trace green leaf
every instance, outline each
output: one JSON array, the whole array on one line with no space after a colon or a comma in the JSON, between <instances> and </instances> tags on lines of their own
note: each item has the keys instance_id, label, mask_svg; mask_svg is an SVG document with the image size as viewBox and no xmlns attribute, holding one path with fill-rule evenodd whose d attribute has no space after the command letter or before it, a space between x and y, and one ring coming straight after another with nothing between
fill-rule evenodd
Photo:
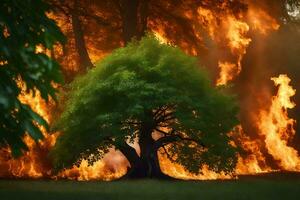
<instances>
[{"instance_id":1,"label":"green leaf","mask_svg":"<svg viewBox=\"0 0 300 200\"><path fill-rule=\"evenodd\" d=\"M194 173L199 173L199 166L205 164L217 171L222 170L229 171L233 169L237 159L236 150L228 144L228 138L225 133L233 128L237 123L237 104L234 98L221 90L212 86L207 74L198 64L195 58L187 55L177 48L161 44L153 36L148 36L139 41L131 43L125 47L116 50L102 61L96 64L96 68L77 78L68 86L68 90L63 95L61 106L63 111L61 115L55 122L55 128L63 132L51 152L54 163L57 169L63 166L70 166L84 156L89 157L88 150L103 149L113 145L118 149L128 140L133 140L134 138L151 137L154 129L163 126L176 130L165 135L183 134L191 140L181 142L177 137L171 145L173 153L177 158L174 162L181 164L188 170ZM162 124L158 122L160 118L155 116L155 111L167 107L166 111L171 112L170 119ZM193 148L190 141L196 139L197 147ZM208 149L204 152L200 142L204 142ZM154 156L158 152L152 152ZM138 145L145 145L143 142Z\"/></svg>"},{"instance_id":2,"label":"green leaf","mask_svg":"<svg viewBox=\"0 0 300 200\"><path fill-rule=\"evenodd\" d=\"M22 124L23 128L24 126L24 130L26 130L31 137L36 141L40 141L38 140L43 139L43 135L39 128L35 126L32 122L28 121L24 121Z\"/></svg>"},{"instance_id":3,"label":"green leaf","mask_svg":"<svg viewBox=\"0 0 300 200\"><path fill-rule=\"evenodd\" d=\"M30 91L34 93L37 89L41 94L42 98L47 101L49 96L56 99L56 91L52 84L54 83L58 84L63 82L62 74L60 70L60 66L47 55L42 53L36 54L35 49L37 45L42 45L43 48L52 49L55 43L65 43L65 38L59 28L52 19L47 18L46 13L50 11L50 7L44 0L28 0L20 1L2 0L0 6L0 32L2 33L6 27L9 33L9 37L0 37L0 62L6 64L0 66L0 124L1 130L0 146L9 145L13 151L13 155L20 155L26 147L22 140L26 132L36 141L42 139L43 135L37 126L40 125L48 129L48 125L46 121L29 107L23 104L19 101L18 96L21 95L21 91L17 84L20 80L28 87L26 93Z\"/></svg>"}]
</instances>

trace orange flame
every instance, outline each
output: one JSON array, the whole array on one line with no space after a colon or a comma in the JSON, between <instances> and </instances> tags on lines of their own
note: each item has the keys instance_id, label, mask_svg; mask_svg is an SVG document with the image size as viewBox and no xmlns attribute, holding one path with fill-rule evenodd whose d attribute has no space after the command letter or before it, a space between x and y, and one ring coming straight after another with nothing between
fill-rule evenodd
<instances>
[{"instance_id":1,"label":"orange flame","mask_svg":"<svg viewBox=\"0 0 300 200\"><path fill-rule=\"evenodd\" d=\"M235 63L224 61L226 62L219 62L220 74L219 78L217 81L217 85L224 85L235 78L241 72L242 68L241 64L243 57L246 53L247 48L252 40L247 36L251 28L252 29L266 36L270 31L278 30L280 26L274 19L261 9L257 9L250 6L246 19L243 21L229 15L224 19L223 23L225 28L223 28L222 35L225 31L226 35L225 36L228 41L228 46L231 52L236 58ZM211 36L216 37L214 32L219 29L213 29L210 27L209 31ZM211 21L212 16L208 15L208 16Z\"/></svg>"},{"instance_id":2,"label":"orange flame","mask_svg":"<svg viewBox=\"0 0 300 200\"><path fill-rule=\"evenodd\" d=\"M123 154L117 151L111 149L109 153L105 155L105 157L101 160L96 161L96 162L91 165L89 165L87 160L83 159L79 165L78 167L74 165L71 169L67 169L60 173L57 177L58 178L67 178L67 179L83 181L90 180L105 180L107 181L119 178L126 174L127 170L127 166L129 165Z\"/></svg>"},{"instance_id":3,"label":"orange flame","mask_svg":"<svg viewBox=\"0 0 300 200\"><path fill-rule=\"evenodd\" d=\"M233 174L218 173L211 170L206 165L202 166L201 173L199 174L194 174L189 172L181 165L171 162L171 160L164 154L162 150L161 149L158 153L160 165L162 172L176 178L186 180L207 180L226 179L230 179L234 178Z\"/></svg>"},{"instance_id":4,"label":"orange flame","mask_svg":"<svg viewBox=\"0 0 300 200\"><path fill-rule=\"evenodd\" d=\"M158 41L162 44L170 44L166 37L161 33L163 32L157 31L153 31L154 35Z\"/></svg>"},{"instance_id":5,"label":"orange flame","mask_svg":"<svg viewBox=\"0 0 300 200\"><path fill-rule=\"evenodd\" d=\"M245 157L239 155L237 165L235 170L236 174L252 174L263 173L272 171L272 170L266 163L265 157L261 151L261 147L260 140L258 139L252 139L244 133L244 132L241 125L238 125L235 129L235 133L230 133L233 134L237 134L237 139L236 139L240 147L241 147L247 152L247 156Z\"/></svg>"},{"instance_id":6,"label":"orange flame","mask_svg":"<svg viewBox=\"0 0 300 200\"><path fill-rule=\"evenodd\" d=\"M227 62L219 62L219 64L220 72L219 77L217 81L217 85L226 85L230 80L234 79L235 76L240 73L241 69L240 67L233 63Z\"/></svg>"},{"instance_id":7,"label":"orange flame","mask_svg":"<svg viewBox=\"0 0 300 200\"><path fill-rule=\"evenodd\" d=\"M5 157L5 163L6 167L1 167L2 170L6 168L5 172L0 172L0 176L3 173L7 176L22 177L38 178L43 177L49 177L51 174L51 166L49 162L45 162L46 159L41 159L47 156L49 150L54 144L57 138L57 134L48 134L44 127L39 127L44 135L44 140L37 143L31 138L27 135L22 139L28 147L29 151L24 152L24 155L17 159L13 159L10 154L10 149L1 149L0 151L1 157ZM46 108L49 106L41 97L40 92L36 91L34 95L31 91L30 93L26 93L26 85L19 81L18 84L22 90L21 94L18 98L22 103L27 104L36 112L43 117L48 123L50 119L50 112L49 114ZM50 100L50 104L53 104L52 100Z\"/></svg>"},{"instance_id":8,"label":"orange flame","mask_svg":"<svg viewBox=\"0 0 300 200\"><path fill-rule=\"evenodd\" d=\"M203 24L211 38L222 46L228 47L230 51L234 58L234 64L230 61L219 61L220 75L217 81L217 85L224 85L231 80L236 77L240 73L241 69L241 63L243 56L246 52L246 48L250 45L251 39L247 35L249 29L249 25L236 17L228 13L224 16L206 9L199 7L198 10L198 19L202 25ZM218 18L222 18L222 21L218 20Z\"/></svg>"},{"instance_id":9,"label":"orange flame","mask_svg":"<svg viewBox=\"0 0 300 200\"><path fill-rule=\"evenodd\" d=\"M264 11L261 9L250 6L247 17L251 27L254 31L257 31L262 34L265 35L269 34L271 31L278 30L280 26L275 19L270 16Z\"/></svg>"},{"instance_id":10,"label":"orange flame","mask_svg":"<svg viewBox=\"0 0 300 200\"><path fill-rule=\"evenodd\" d=\"M290 100L291 97L295 95L295 91L289 84L291 80L287 75L280 75L279 77L275 77L271 79L275 84L275 85L279 87L277 95L272 97L272 103L268 111L261 111L257 124L261 135L265 137L265 141L268 152L278 161L282 169L286 170L295 171L300 170L300 159L296 150L288 145L289 140L294 136L295 132L294 128L295 120L288 117L288 109L291 109L295 107L295 103Z\"/></svg>"}]
</instances>

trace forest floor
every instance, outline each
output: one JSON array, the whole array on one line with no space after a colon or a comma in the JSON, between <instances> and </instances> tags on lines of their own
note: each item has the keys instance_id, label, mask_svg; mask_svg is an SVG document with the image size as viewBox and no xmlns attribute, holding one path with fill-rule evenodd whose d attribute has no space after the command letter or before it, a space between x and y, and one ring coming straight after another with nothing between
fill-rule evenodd
<instances>
[{"instance_id":1,"label":"forest floor","mask_svg":"<svg viewBox=\"0 0 300 200\"><path fill-rule=\"evenodd\" d=\"M151 180L129 181L122 181L104 182L96 181L82 182L61 180L57 181L41 180L14 180L0 179L0 200L12 200L16 199L27 200L51 200L87 200L91 199L116 200L116 199L125 200L129 199L156 200L165 199L179 200L218 199L242 200L253 199L258 200L263 199L282 200L293 199L297 200L300 199L300 175L296 173L276 173L272 174L251 176L241 176L238 180L196 181L165 181Z\"/></svg>"}]
</instances>

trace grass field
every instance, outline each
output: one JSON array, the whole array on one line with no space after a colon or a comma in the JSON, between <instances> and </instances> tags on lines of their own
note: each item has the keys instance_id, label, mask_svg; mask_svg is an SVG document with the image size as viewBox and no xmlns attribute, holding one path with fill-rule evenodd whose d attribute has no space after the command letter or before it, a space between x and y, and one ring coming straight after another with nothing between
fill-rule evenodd
<instances>
[{"instance_id":1,"label":"grass field","mask_svg":"<svg viewBox=\"0 0 300 200\"><path fill-rule=\"evenodd\" d=\"M54 181L38 180L0 180L0 200L9 200L18 199L23 200L28 199L32 200L36 199L41 200L80 200L96 199L111 200L118 199L122 200L133 199L149 200L170 199L175 200L180 199L184 200L217 199L223 200L226 199L235 200L233 199L241 200L252 199L256 200L263 199L275 199L282 200L291 199L300 200L300 176L296 174L281 175L252 176L246 177L242 177L238 180L220 181L158 181L153 180L131 181L99 182Z\"/></svg>"}]
</instances>

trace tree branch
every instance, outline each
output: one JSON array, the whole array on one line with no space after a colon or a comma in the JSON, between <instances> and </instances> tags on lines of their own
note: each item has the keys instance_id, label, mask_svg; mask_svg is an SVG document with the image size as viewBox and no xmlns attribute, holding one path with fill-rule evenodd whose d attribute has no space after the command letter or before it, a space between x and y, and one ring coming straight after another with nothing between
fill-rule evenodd
<instances>
[{"instance_id":1,"label":"tree branch","mask_svg":"<svg viewBox=\"0 0 300 200\"><path fill-rule=\"evenodd\" d=\"M174 130L169 133L167 133L159 129L154 129L164 134L166 136L159 138L159 139L155 141L155 148L157 148L157 149L161 147L174 142L183 141L188 141L193 142L203 147L207 147L199 140L196 140L194 139L181 136L182 135L174 134L172 136L172 132L176 132Z\"/></svg>"},{"instance_id":2,"label":"tree branch","mask_svg":"<svg viewBox=\"0 0 300 200\"><path fill-rule=\"evenodd\" d=\"M159 112L154 113L154 118L157 119L157 117L158 117L164 112L168 109L168 106L163 106L159 108L158 111Z\"/></svg>"},{"instance_id":3,"label":"tree branch","mask_svg":"<svg viewBox=\"0 0 300 200\"><path fill-rule=\"evenodd\" d=\"M171 112L163 115L159 115L161 116L157 119L156 120L157 123L160 123L162 122L169 121L165 119L168 117L174 118L173 117L172 115L175 113Z\"/></svg>"},{"instance_id":4,"label":"tree branch","mask_svg":"<svg viewBox=\"0 0 300 200\"><path fill-rule=\"evenodd\" d=\"M171 156L168 152L166 148L164 147L166 146L162 146L162 147L164 150L164 151L166 154L169 160L171 160L171 162L176 162Z\"/></svg>"},{"instance_id":5,"label":"tree branch","mask_svg":"<svg viewBox=\"0 0 300 200\"><path fill-rule=\"evenodd\" d=\"M162 107L159 107L158 110L157 108L153 114L154 119L155 118L159 111L160 113L162 111Z\"/></svg>"},{"instance_id":6,"label":"tree branch","mask_svg":"<svg viewBox=\"0 0 300 200\"><path fill-rule=\"evenodd\" d=\"M126 157L129 162L131 166L131 167L135 166L135 163L138 162L139 158L139 157L135 149L129 145L124 141L124 142L121 143L123 144L115 145L115 147L119 150L120 150L122 154Z\"/></svg>"},{"instance_id":7,"label":"tree branch","mask_svg":"<svg viewBox=\"0 0 300 200\"><path fill-rule=\"evenodd\" d=\"M166 133L166 132L161 130L157 128L155 128L155 130L163 134L164 134L165 137L168 133Z\"/></svg>"},{"instance_id":8,"label":"tree branch","mask_svg":"<svg viewBox=\"0 0 300 200\"><path fill-rule=\"evenodd\" d=\"M79 16L84 16L92 19L96 21L98 25L104 26L108 26L112 25L103 18L99 16L92 14L91 14L87 11L81 8L82 7L76 8L76 9L71 7L63 1L60 0L58 4L57 4L53 1L52 0L51 5L59 10L65 14L65 15L70 17L71 15L71 13L77 12ZM66 10L64 8L65 6ZM111 27L114 28L116 27Z\"/></svg>"},{"instance_id":9,"label":"tree branch","mask_svg":"<svg viewBox=\"0 0 300 200\"><path fill-rule=\"evenodd\" d=\"M170 118L165 118L163 122L164 122L176 119L176 117L172 116L168 117Z\"/></svg>"},{"instance_id":10,"label":"tree branch","mask_svg":"<svg viewBox=\"0 0 300 200\"><path fill-rule=\"evenodd\" d=\"M171 111L173 110L171 109L174 109L176 105L174 104L169 104L171 105L166 105L161 107L157 109L155 113L153 114L155 121L159 122L163 122L160 120L162 120L168 116L172 115L173 114L175 113ZM168 109L171 110L170 113L165 114Z\"/></svg>"}]
</instances>

